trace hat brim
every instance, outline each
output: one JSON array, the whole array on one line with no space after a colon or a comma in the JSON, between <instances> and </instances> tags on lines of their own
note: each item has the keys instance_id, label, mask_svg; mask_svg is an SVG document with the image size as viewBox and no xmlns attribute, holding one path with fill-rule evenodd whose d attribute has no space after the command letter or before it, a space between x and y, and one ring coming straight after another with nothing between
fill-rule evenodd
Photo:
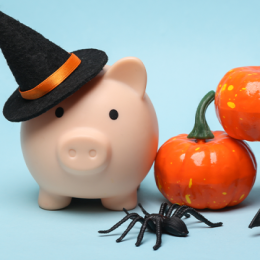
<instances>
[{"instance_id":1,"label":"hat brim","mask_svg":"<svg viewBox=\"0 0 260 260\"><path fill-rule=\"evenodd\" d=\"M102 69L107 62L108 59L106 53L102 51L94 49L85 49L72 52L81 59L81 63L75 71L64 81L58 86L50 92L44 96L38 99L34 100L29 100L23 99L19 92L19 88L12 94L6 102L3 109L3 113L6 119L12 122L17 122L26 121L36 117L42 114L58 104L78 90L84 85L96 76Z\"/></svg>"}]
</instances>

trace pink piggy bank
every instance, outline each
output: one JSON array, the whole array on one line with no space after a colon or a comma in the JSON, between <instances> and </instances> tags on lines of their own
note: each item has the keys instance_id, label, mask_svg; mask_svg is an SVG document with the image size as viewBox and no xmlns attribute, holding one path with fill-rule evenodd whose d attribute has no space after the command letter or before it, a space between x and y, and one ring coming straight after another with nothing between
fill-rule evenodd
<instances>
[{"instance_id":1,"label":"pink piggy bank","mask_svg":"<svg viewBox=\"0 0 260 260\"><path fill-rule=\"evenodd\" d=\"M100 198L104 207L113 210L131 209L137 206L137 191L138 187L149 171L155 158L158 144L158 125L155 111L149 98L145 92L147 76L143 63L137 58L130 57L119 60L112 66L106 66L97 76L68 98L42 115L22 123L21 128L21 144L24 158L30 172L40 187L38 203L41 208L51 210L61 209L69 205L72 197L83 198Z\"/></svg>"}]
</instances>

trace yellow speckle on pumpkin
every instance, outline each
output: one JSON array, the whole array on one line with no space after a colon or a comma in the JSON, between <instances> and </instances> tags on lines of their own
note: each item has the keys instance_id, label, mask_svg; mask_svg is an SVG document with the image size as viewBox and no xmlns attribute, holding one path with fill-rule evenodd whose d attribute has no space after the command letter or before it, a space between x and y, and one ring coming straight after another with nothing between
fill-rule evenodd
<instances>
[{"instance_id":1,"label":"yellow speckle on pumpkin","mask_svg":"<svg viewBox=\"0 0 260 260\"><path fill-rule=\"evenodd\" d=\"M220 83L219 87L220 89L222 85Z\"/></svg>"},{"instance_id":2,"label":"yellow speckle on pumpkin","mask_svg":"<svg viewBox=\"0 0 260 260\"><path fill-rule=\"evenodd\" d=\"M240 200L244 197L244 193L240 198L239 200Z\"/></svg>"},{"instance_id":3,"label":"yellow speckle on pumpkin","mask_svg":"<svg viewBox=\"0 0 260 260\"><path fill-rule=\"evenodd\" d=\"M206 180L204 177L204 182Z\"/></svg>"},{"instance_id":4,"label":"yellow speckle on pumpkin","mask_svg":"<svg viewBox=\"0 0 260 260\"><path fill-rule=\"evenodd\" d=\"M162 187L159 181L158 182L160 192L162 188Z\"/></svg>"},{"instance_id":5,"label":"yellow speckle on pumpkin","mask_svg":"<svg viewBox=\"0 0 260 260\"><path fill-rule=\"evenodd\" d=\"M213 203L216 203L216 201L213 201Z\"/></svg>"},{"instance_id":6,"label":"yellow speckle on pumpkin","mask_svg":"<svg viewBox=\"0 0 260 260\"><path fill-rule=\"evenodd\" d=\"M223 84L225 85L221 88L221 91L224 91L226 88L227 84Z\"/></svg>"},{"instance_id":7,"label":"yellow speckle on pumpkin","mask_svg":"<svg viewBox=\"0 0 260 260\"><path fill-rule=\"evenodd\" d=\"M196 151L200 149L201 148L199 147L194 150Z\"/></svg>"},{"instance_id":8,"label":"yellow speckle on pumpkin","mask_svg":"<svg viewBox=\"0 0 260 260\"><path fill-rule=\"evenodd\" d=\"M237 94L235 94L235 97L237 97Z\"/></svg>"},{"instance_id":9,"label":"yellow speckle on pumpkin","mask_svg":"<svg viewBox=\"0 0 260 260\"><path fill-rule=\"evenodd\" d=\"M228 72L232 72L234 70L232 69Z\"/></svg>"},{"instance_id":10,"label":"yellow speckle on pumpkin","mask_svg":"<svg viewBox=\"0 0 260 260\"><path fill-rule=\"evenodd\" d=\"M224 192L221 194L225 195L228 193Z\"/></svg>"},{"instance_id":11,"label":"yellow speckle on pumpkin","mask_svg":"<svg viewBox=\"0 0 260 260\"><path fill-rule=\"evenodd\" d=\"M227 104L230 108L234 109L232 108L235 108L235 104L232 102L227 102Z\"/></svg>"},{"instance_id":12,"label":"yellow speckle on pumpkin","mask_svg":"<svg viewBox=\"0 0 260 260\"><path fill-rule=\"evenodd\" d=\"M240 120L243 120L241 117Z\"/></svg>"},{"instance_id":13,"label":"yellow speckle on pumpkin","mask_svg":"<svg viewBox=\"0 0 260 260\"><path fill-rule=\"evenodd\" d=\"M173 200L173 198L170 198L170 200Z\"/></svg>"},{"instance_id":14,"label":"yellow speckle on pumpkin","mask_svg":"<svg viewBox=\"0 0 260 260\"><path fill-rule=\"evenodd\" d=\"M173 162L169 163L172 164L172 163Z\"/></svg>"},{"instance_id":15,"label":"yellow speckle on pumpkin","mask_svg":"<svg viewBox=\"0 0 260 260\"><path fill-rule=\"evenodd\" d=\"M184 196L186 197L185 198L188 203L191 204L191 201L189 197L191 196L188 194Z\"/></svg>"},{"instance_id":16,"label":"yellow speckle on pumpkin","mask_svg":"<svg viewBox=\"0 0 260 260\"><path fill-rule=\"evenodd\" d=\"M249 74L247 75L251 75L253 74Z\"/></svg>"},{"instance_id":17,"label":"yellow speckle on pumpkin","mask_svg":"<svg viewBox=\"0 0 260 260\"><path fill-rule=\"evenodd\" d=\"M242 88L242 90L246 90L246 88Z\"/></svg>"},{"instance_id":18,"label":"yellow speckle on pumpkin","mask_svg":"<svg viewBox=\"0 0 260 260\"><path fill-rule=\"evenodd\" d=\"M172 141L176 139L177 138L173 138Z\"/></svg>"},{"instance_id":19,"label":"yellow speckle on pumpkin","mask_svg":"<svg viewBox=\"0 0 260 260\"><path fill-rule=\"evenodd\" d=\"M235 152L235 150L231 150L234 152Z\"/></svg>"},{"instance_id":20,"label":"yellow speckle on pumpkin","mask_svg":"<svg viewBox=\"0 0 260 260\"><path fill-rule=\"evenodd\" d=\"M233 77L230 76L229 78L231 79Z\"/></svg>"},{"instance_id":21,"label":"yellow speckle on pumpkin","mask_svg":"<svg viewBox=\"0 0 260 260\"><path fill-rule=\"evenodd\" d=\"M231 84L228 88L229 91L233 90L234 86L232 85Z\"/></svg>"},{"instance_id":22,"label":"yellow speckle on pumpkin","mask_svg":"<svg viewBox=\"0 0 260 260\"><path fill-rule=\"evenodd\" d=\"M189 188L191 188L192 184L192 179L190 179L189 184Z\"/></svg>"},{"instance_id":23,"label":"yellow speckle on pumpkin","mask_svg":"<svg viewBox=\"0 0 260 260\"><path fill-rule=\"evenodd\" d=\"M228 99L231 100L231 98Z\"/></svg>"},{"instance_id":24,"label":"yellow speckle on pumpkin","mask_svg":"<svg viewBox=\"0 0 260 260\"><path fill-rule=\"evenodd\" d=\"M222 117L225 118L225 116Z\"/></svg>"}]
</instances>

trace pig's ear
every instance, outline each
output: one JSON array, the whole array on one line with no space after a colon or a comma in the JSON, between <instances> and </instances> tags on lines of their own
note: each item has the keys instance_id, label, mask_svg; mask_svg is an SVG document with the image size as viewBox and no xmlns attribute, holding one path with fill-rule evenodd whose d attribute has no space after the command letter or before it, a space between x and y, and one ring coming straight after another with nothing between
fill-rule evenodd
<instances>
[{"instance_id":1,"label":"pig's ear","mask_svg":"<svg viewBox=\"0 0 260 260\"><path fill-rule=\"evenodd\" d=\"M145 67L141 60L137 58L133 57L128 57L121 59L111 66L104 76L106 80L107 79L111 79L122 82L133 88L141 97L143 97L145 92L147 80L147 75Z\"/></svg>"}]
</instances>

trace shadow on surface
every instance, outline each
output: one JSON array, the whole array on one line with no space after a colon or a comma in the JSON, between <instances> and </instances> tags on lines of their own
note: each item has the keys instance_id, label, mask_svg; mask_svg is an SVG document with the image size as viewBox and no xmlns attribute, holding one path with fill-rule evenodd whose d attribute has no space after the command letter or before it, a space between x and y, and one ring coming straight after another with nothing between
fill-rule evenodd
<instances>
[{"instance_id":1,"label":"shadow on surface","mask_svg":"<svg viewBox=\"0 0 260 260\"><path fill-rule=\"evenodd\" d=\"M260 237L260 230L259 233L256 233L249 236L253 238L256 237Z\"/></svg>"},{"instance_id":2,"label":"shadow on surface","mask_svg":"<svg viewBox=\"0 0 260 260\"><path fill-rule=\"evenodd\" d=\"M65 211L76 213L74 212L82 213L95 214L100 212L101 213L106 214L117 212L123 212L121 211L112 211L103 207L102 202L101 204L101 199L87 199L73 198L70 205L62 210L67 210ZM138 203L140 203L145 207L146 204L150 202L159 204L158 205L158 212L160 206L162 202L167 202L167 201L161 194L156 188L156 190L151 187L146 187L145 185L141 184L140 188L138 190ZM136 209L133 209L129 211L132 212ZM138 205L137 208L139 208Z\"/></svg>"},{"instance_id":3,"label":"shadow on surface","mask_svg":"<svg viewBox=\"0 0 260 260\"><path fill-rule=\"evenodd\" d=\"M108 210L104 208L102 204L100 199L87 199L73 198L70 205L66 208L64 210L66 209L67 211L80 212L84 213L86 212L95 213L108 211Z\"/></svg>"},{"instance_id":4,"label":"shadow on surface","mask_svg":"<svg viewBox=\"0 0 260 260\"><path fill-rule=\"evenodd\" d=\"M29 181L23 181L23 185L16 185L16 189L12 189L12 191L6 189L5 194L8 199L10 204L14 203L13 200L15 200L17 205L17 198L21 205L23 200L30 204L37 207L38 193L38 186L33 183ZM64 211L71 212L94 214L98 213L109 214L123 211L112 211L105 208L103 206L100 199L85 199L73 198L71 204L67 207L63 209ZM138 191L138 202L142 204L146 208L150 204L158 204L158 212L162 202L168 202L158 190L153 182L145 180ZM255 186L252 190L248 197L241 203L235 206L213 211L209 209L197 210L200 212L225 212L234 211L248 207L252 206L260 208L260 186ZM131 212L140 212L139 206L135 209L129 211ZM156 212L148 212L151 213L157 213L157 209Z\"/></svg>"}]
</instances>

